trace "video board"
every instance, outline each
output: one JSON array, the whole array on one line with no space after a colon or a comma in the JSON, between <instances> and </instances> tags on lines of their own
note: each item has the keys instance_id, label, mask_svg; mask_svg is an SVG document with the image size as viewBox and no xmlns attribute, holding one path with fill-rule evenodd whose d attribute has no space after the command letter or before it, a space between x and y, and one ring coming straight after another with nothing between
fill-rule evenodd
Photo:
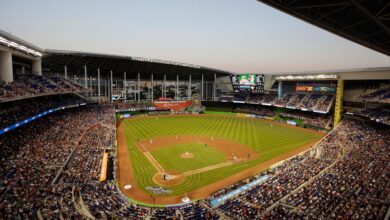
<instances>
[{"instance_id":1,"label":"video board","mask_svg":"<svg viewBox=\"0 0 390 220\"><path fill-rule=\"evenodd\" d=\"M260 74L254 74L247 73L243 74L231 75L231 79L233 87L234 92L250 91L251 92L263 92L264 90L264 75Z\"/></svg>"}]
</instances>

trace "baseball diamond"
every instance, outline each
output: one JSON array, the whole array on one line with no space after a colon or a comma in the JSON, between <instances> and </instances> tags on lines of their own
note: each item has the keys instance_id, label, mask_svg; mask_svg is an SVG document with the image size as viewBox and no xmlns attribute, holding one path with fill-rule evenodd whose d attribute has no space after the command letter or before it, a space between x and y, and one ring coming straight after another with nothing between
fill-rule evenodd
<instances>
[{"instance_id":1,"label":"baseball diamond","mask_svg":"<svg viewBox=\"0 0 390 220\"><path fill-rule=\"evenodd\" d=\"M144 189L149 186L164 186L173 191L168 195L155 195L155 203L160 204L167 204L180 203L180 199L185 192L193 199L200 199L206 197L216 189L210 184L218 182L221 188L229 183L243 179L254 173L259 172L267 168L267 161L278 162L311 147L315 143L322 137L324 133L299 128L262 119L254 119L222 115L205 114L207 115L186 115L142 117L127 119L121 122L118 129L119 148L128 156L129 160L123 161L119 159L119 184L131 183L136 188L131 192L124 190L123 192L131 198L142 202L151 203L151 198ZM163 180L164 174L171 175L178 180ZM187 153L191 153L193 157L188 159L181 157ZM131 166L130 170L121 168ZM251 172L242 172L249 169ZM157 179L156 174L162 178Z\"/></svg>"}]
</instances>

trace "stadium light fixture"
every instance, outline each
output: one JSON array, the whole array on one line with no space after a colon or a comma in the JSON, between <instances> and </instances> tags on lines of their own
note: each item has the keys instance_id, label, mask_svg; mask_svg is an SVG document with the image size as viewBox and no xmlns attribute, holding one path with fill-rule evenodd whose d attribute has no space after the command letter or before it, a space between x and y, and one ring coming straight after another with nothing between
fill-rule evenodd
<instances>
[{"instance_id":1,"label":"stadium light fixture","mask_svg":"<svg viewBox=\"0 0 390 220\"><path fill-rule=\"evenodd\" d=\"M24 52L28 54L32 54L34 56L42 57L42 53L41 53L37 51L27 47L23 45L21 45L15 42L11 41L8 40L2 37L0 37L0 42L8 47L14 48Z\"/></svg>"}]
</instances>

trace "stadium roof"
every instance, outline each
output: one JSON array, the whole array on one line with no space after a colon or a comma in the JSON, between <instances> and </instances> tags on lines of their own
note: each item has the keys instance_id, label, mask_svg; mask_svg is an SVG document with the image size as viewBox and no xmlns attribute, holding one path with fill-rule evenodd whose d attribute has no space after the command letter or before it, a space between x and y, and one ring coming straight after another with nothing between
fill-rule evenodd
<instances>
[{"instance_id":1,"label":"stadium roof","mask_svg":"<svg viewBox=\"0 0 390 220\"><path fill-rule=\"evenodd\" d=\"M379 52L390 56L390 0L315 0L257 0L314 25Z\"/></svg>"},{"instance_id":2,"label":"stadium roof","mask_svg":"<svg viewBox=\"0 0 390 220\"><path fill-rule=\"evenodd\" d=\"M0 29L0 45L4 45L10 48L18 50L31 55L41 57L44 50L34 45L11 34Z\"/></svg>"},{"instance_id":3,"label":"stadium roof","mask_svg":"<svg viewBox=\"0 0 390 220\"><path fill-rule=\"evenodd\" d=\"M176 74L179 74L179 79L188 79L190 73L193 80L201 80L201 74L204 74L204 80L210 80L214 79L214 72L219 77L233 74L229 72L205 67L196 65L169 61L130 56L124 56L105 54L84 52L57 50L45 50L45 51L42 63L43 71L63 73L64 71L64 66L67 66L68 73L82 75L84 74L84 66L87 66L88 75L92 74L96 76L98 67L102 75L108 74L112 69L114 78L122 78L125 71L127 73L128 79L137 77L137 73L140 73L141 79L150 79L150 74L154 74L154 79L162 79L164 74L166 74L167 79L176 79Z\"/></svg>"}]
</instances>

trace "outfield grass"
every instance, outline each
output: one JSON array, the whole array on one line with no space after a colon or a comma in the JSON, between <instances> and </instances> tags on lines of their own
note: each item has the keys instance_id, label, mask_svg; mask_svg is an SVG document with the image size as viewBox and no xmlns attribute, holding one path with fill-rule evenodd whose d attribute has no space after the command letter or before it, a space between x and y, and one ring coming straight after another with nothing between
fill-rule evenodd
<instances>
[{"instance_id":1,"label":"outfield grass","mask_svg":"<svg viewBox=\"0 0 390 220\"><path fill-rule=\"evenodd\" d=\"M154 157L162 166L165 170L170 171L174 171L185 172L209 166L225 162L224 154L211 147L205 147L204 144L192 143L187 144L180 144L172 145L167 148L163 147L151 151L151 153ZM182 158L180 155L187 152L193 153L194 157L192 158Z\"/></svg>"},{"instance_id":2,"label":"outfield grass","mask_svg":"<svg viewBox=\"0 0 390 220\"><path fill-rule=\"evenodd\" d=\"M182 184L169 188L173 191L172 195L181 195L194 189L204 186L232 175L255 165L273 158L281 154L289 152L299 147L320 139L321 135L304 130L299 130L270 121L226 116L207 115L198 117L188 116L162 117L149 117L135 118L123 121L129 150L130 160L134 169L134 175L140 188L144 189L148 186L156 186L152 180L153 175L157 172L141 152L136 148L134 144L139 137L140 140L147 139L159 136L184 135L195 135L212 136L226 139L242 143L253 149L260 154L260 158L243 163L235 164L206 172L188 176ZM179 156L175 161L164 161L170 158L176 153L180 153L180 146L171 146L173 147L161 148L151 152L162 165L177 170L187 171L198 165L189 165L185 162L180 164ZM209 164L219 160L220 154L210 154L207 163L209 167ZM170 149L177 152L170 152Z\"/></svg>"}]
</instances>

